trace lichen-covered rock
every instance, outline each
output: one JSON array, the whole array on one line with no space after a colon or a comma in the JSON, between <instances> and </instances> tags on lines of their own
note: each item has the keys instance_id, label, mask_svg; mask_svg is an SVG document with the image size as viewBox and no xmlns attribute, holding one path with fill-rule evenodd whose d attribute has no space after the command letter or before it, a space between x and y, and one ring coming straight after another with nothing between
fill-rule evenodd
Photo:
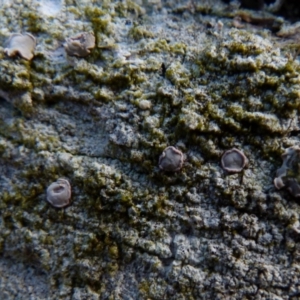
<instances>
[{"instance_id":1,"label":"lichen-covered rock","mask_svg":"<svg viewBox=\"0 0 300 300\"><path fill-rule=\"evenodd\" d=\"M237 16L230 7L220 1L99 1L27 1L2 1L0 38L2 46L11 32L30 32L39 40L33 61L12 58L0 53L0 170L0 299L20 298L53 299L249 299L253 298L268 299L299 297L299 203L287 193L279 193L272 184L282 150L299 144L300 66L290 47L283 47L278 37L266 31L261 21L254 26L249 22L242 28L232 27L232 18ZM54 211L45 198L45 188L56 178L68 178L72 184L72 205ZM65 55L63 44L66 38L78 32L94 32L96 46L87 57L81 58ZM242 149L251 163L242 173L226 176L219 161L223 152L231 148ZM170 145L176 145L184 155L184 168L172 173L160 171L157 164L161 153Z\"/></svg>"}]
</instances>

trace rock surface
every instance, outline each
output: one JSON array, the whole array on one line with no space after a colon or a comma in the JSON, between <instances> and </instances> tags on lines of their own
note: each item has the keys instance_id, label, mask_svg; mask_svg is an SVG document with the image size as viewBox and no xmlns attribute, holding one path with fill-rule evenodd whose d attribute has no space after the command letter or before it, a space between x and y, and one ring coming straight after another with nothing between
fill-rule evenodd
<instances>
[{"instance_id":1,"label":"rock surface","mask_svg":"<svg viewBox=\"0 0 300 300\"><path fill-rule=\"evenodd\" d=\"M297 299L300 295L300 247L299 202L285 190L276 191L273 181L285 149L299 144L300 68L295 43L279 38L269 30L276 22L276 16L264 23L253 24L254 17L240 20L241 28L236 28L232 18L242 14L229 4L217 1L173 1L148 0L140 1L30 0L8 1L2 0L0 38L0 224L0 299L128 299ZM37 46L32 61L4 56L4 42L14 32L29 32L37 38ZM97 45L86 58L67 56L63 46L65 39L81 32L94 32ZM72 204L64 209L55 209L46 200L46 188L59 178L67 178L72 186ZM234 147L240 149L249 160L249 167L241 173L228 176L223 172L220 161L223 152ZM184 167L179 172L168 174L159 170L158 159L163 150L172 144L185 155Z\"/></svg>"}]
</instances>

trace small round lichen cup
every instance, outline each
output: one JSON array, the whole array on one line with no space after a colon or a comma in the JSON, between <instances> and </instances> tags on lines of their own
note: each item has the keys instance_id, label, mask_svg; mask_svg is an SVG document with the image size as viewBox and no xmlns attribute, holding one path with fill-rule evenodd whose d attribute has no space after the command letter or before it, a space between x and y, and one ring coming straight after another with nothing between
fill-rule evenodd
<instances>
[{"instance_id":1,"label":"small round lichen cup","mask_svg":"<svg viewBox=\"0 0 300 300\"><path fill-rule=\"evenodd\" d=\"M277 170L276 175L274 179L274 185L277 190L281 189L285 186L289 192L292 196L296 198L300 198L300 179L299 181L300 175L300 163L299 165L300 157L300 147L296 145L286 149L282 156L282 166Z\"/></svg>"},{"instance_id":2,"label":"small round lichen cup","mask_svg":"<svg viewBox=\"0 0 300 300\"><path fill-rule=\"evenodd\" d=\"M6 43L7 47L3 50L9 57L13 57L17 55L17 54L21 57L27 60L31 60L34 56L34 50L36 46L36 40L34 36L28 33L23 34L15 33L11 35Z\"/></svg>"},{"instance_id":3,"label":"small round lichen cup","mask_svg":"<svg viewBox=\"0 0 300 300\"><path fill-rule=\"evenodd\" d=\"M221 162L222 168L229 173L237 173L241 172L248 163L248 159L247 158L242 151L239 150L235 148L232 148L232 149L225 151L223 155L222 154Z\"/></svg>"},{"instance_id":4,"label":"small round lichen cup","mask_svg":"<svg viewBox=\"0 0 300 300\"><path fill-rule=\"evenodd\" d=\"M68 205L69 205L71 196L71 186L68 180L61 178L60 178L55 182L51 183L47 189L47 196L46 198L49 203L53 206L57 208L62 208Z\"/></svg>"},{"instance_id":5,"label":"small round lichen cup","mask_svg":"<svg viewBox=\"0 0 300 300\"><path fill-rule=\"evenodd\" d=\"M169 172L174 172L178 171L182 168L183 164L183 155L181 151L172 146L170 146L166 148L160 156L159 159L159 168L164 171Z\"/></svg>"},{"instance_id":6,"label":"small round lichen cup","mask_svg":"<svg viewBox=\"0 0 300 300\"><path fill-rule=\"evenodd\" d=\"M72 37L66 38L66 43L63 45L68 55L73 56L84 57L90 54L91 50L95 47L95 37L93 33L86 32L82 32Z\"/></svg>"}]
</instances>

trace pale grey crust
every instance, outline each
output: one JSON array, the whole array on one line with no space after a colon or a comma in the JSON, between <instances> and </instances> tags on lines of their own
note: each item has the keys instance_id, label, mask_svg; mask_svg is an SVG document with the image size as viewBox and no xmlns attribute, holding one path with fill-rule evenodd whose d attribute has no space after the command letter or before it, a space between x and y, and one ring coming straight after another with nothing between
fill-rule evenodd
<instances>
[{"instance_id":1,"label":"pale grey crust","mask_svg":"<svg viewBox=\"0 0 300 300\"><path fill-rule=\"evenodd\" d=\"M159 159L159 168L165 171L170 172L174 172L178 171L182 168L183 164L183 155L181 151L172 146L168 146L163 152L160 156Z\"/></svg>"},{"instance_id":2,"label":"pale grey crust","mask_svg":"<svg viewBox=\"0 0 300 300\"><path fill-rule=\"evenodd\" d=\"M226 171L230 173L237 173L241 172L248 163L248 159L247 158L242 151L239 150L235 148L232 148L232 149L225 151L223 155L222 154L221 162L222 168Z\"/></svg>"},{"instance_id":3,"label":"pale grey crust","mask_svg":"<svg viewBox=\"0 0 300 300\"><path fill-rule=\"evenodd\" d=\"M13 57L17 55L27 60L31 60L34 56L34 52L36 45L36 40L34 36L28 33L23 34L17 33L13 33L10 37L7 42L7 48L4 49L5 54L9 56L9 57Z\"/></svg>"},{"instance_id":4,"label":"pale grey crust","mask_svg":"<svg viewBox=\"0 0 300 300\"><path fill-rule=\"evenodd\" d=\"M62 208L68 205L69 205L71 196L71 187L70 183L65 179L61 178L54 182L47 188L47 201L53 206L58 208Z\"/></svg>"},{"instance_id":5,"label":"pale grey crust","mask_svg":"<svg viewBox=\"0 0 300 300\"><path fill-rule=\"evenodd\" d=\"M91 50L95 47L95 37L93 33L83 32L69 38L66 38L66 42L64 45L64 47L68 55L73 56L84 57L90 54Z\"/></svg>"}]
</instances>

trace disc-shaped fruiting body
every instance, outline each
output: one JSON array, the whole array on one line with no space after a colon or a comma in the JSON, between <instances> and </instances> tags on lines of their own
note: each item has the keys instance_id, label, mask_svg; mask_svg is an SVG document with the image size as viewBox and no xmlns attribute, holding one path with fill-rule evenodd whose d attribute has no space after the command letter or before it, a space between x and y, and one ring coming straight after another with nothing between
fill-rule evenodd
<instances>
[{"instance_id":1,"label":"disc-shaped fruiting body","mask_svg":"<svg viewBox=\"0 0 300 300\"><path fill-rule=\"evenodd\" d=\"M274 182L276 189L280 189L286 186L288 190L294 197L299 198L300 196L300 146L293 146L286 149L284 153L282 154L282 158L283 162L281 167L277 170L276 175Z\"/></svg>"},{"instance_id":2,"label":"disc-shaped fruiting body","mask_svg":"<svg viewBox=\"0 0 300 300\"><path fill-rule=\"evenodd\" d=\"M23 34L15 33L11 35L6 44L7 47L3 51L10 57L12 57L18 55L27 60L31 60L33 58L36 45L36 41L35 37L28 33Z\"/></svg>"},{"instance_id":3,"label":"disc-shaped fruiting body","mask_svg":"<svg viewBox=\"0 0 300 300\"><path fill-rule=\"evenodd\" d=\"M248 163L248 159L247 158L242 151L239 150L235 148L232 148L232 149L225 151L223 155L222 154L221 162L222 168L229 173L237 173L241 172Z\"/></svg>"},{"instance_id":4,"label":"disc-shaped fruiting body","mask_svg":"<svg viewBox=\"0 0 300 300\"><path fill-rule=\"evenodd\" d=\"M174 172L178 171L182 168L183 164L183 155L181 151L172 146L168 146L163 152L160 156L159 159L159 168L167 172Z\"/></svg>"},{"instance_id":5,"label":"disc-shaped fruiting body","mask_svg":"<svg viewBox=\"0 0 300 300\"><path fill-rule=\"evenodd\" d=\"M60 208L64 207L68 205L69 205L71 196L71 186L68 180L61 178L54 182L47 188L47 200L49 203L55 207Z\"/></svg>"},{"instance_id":6,"label":"disc-shaped fruiting body","mask_svg":"<svg viewBox=\"0 0 300 300\"><path fill-rule=\"evenodd\" d=\"M95 46L95 37L93 33L83 32L69 38L66 38L66 42L64 45L64 47L68 55L73 56L84 57L88 55Z\"/></svg>"}]
</instances>

